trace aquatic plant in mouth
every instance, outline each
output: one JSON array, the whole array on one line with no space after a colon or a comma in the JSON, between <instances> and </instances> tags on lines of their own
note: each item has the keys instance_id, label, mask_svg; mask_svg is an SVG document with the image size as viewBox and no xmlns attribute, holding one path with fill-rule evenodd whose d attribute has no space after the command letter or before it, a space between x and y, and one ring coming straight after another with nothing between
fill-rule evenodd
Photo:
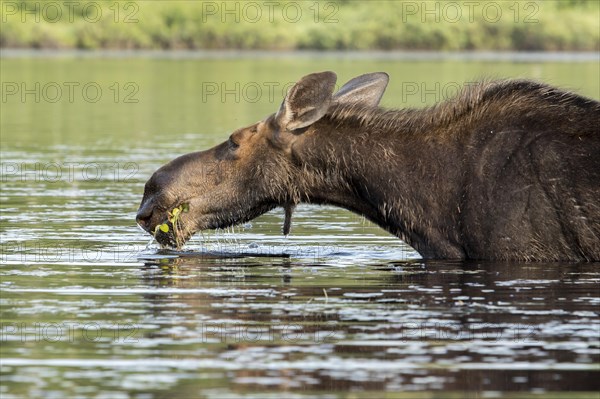
<instances>
[{"instance_id":1,"label":"aquatic plant in mouth","mask_svg":"<svg viewBox=\"0 0 600 399\"><path fill-rule=\"evenodd\" d=\"M189 210L189 204L184 203L168 212L167 222L165 222L156 226L153 234L155 238L159 231L164 233L168 233L172 229L173 233L173 237L178 247L179 247L178 237L180 236L180 225L179 221L182 213L187 213Z\"/></svg>"}]
</instances>

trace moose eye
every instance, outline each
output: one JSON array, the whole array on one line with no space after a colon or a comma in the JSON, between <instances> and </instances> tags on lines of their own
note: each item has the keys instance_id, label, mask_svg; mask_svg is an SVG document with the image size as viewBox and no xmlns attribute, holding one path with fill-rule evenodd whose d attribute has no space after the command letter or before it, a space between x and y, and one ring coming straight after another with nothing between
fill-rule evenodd
<instances>
[{"instance_id":1,"label":"moose eye","mask_svg":"<svg viewBox=\"0 0 600 399\"><path fill-rule=\"evenodd\" d=\"M228 141L230 148L234 150L238 148L239 146L239 144L235 142L232 136L230 136L228 140Z\"/></svg>"}]
</instances>

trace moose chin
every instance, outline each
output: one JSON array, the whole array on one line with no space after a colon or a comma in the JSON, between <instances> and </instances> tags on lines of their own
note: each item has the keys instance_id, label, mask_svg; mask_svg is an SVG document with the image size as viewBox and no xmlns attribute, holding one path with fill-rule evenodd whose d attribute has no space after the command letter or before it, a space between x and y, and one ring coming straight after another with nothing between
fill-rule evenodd
<instances>
[{"instance_id":1,"label":"moose chin","mask_svg":"<svg viewBox=\"0 0 600 399\"><path fill-rule=\"evenodd\" d=\"M387 73L370 73L353 78L333 94L337 76L332 71L306 75L289 90L278 111L255 124L235 130L226 141L208 150L182 155L158 169L147 182L137 217L138 224L165 246L179 247L198 230L221 228L242 223L280 206L285 210L284 234L289 234L294 206L300 203L336 205L362 215L407 243L427 259L470 259L544 261L600 261L600 102L529 80L488 81L466 87L455 98L424 109L385 109L378 106L389 80ZM186 209L174 218L173 209Z\"/></svg>"}]
</instances>

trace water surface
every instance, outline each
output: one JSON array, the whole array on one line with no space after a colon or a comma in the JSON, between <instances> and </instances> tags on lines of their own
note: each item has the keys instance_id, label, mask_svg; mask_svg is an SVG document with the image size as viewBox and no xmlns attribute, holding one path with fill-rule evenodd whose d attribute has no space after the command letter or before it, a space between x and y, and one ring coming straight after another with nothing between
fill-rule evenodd
<instances>
[{"instance_id":1,"label":"water surface","mask_svg":"<svg viewBox=\"0 0 600 399\"><path fill-rule=\"evenodd\" d=\"M458 86L484 76L537 78L600 99L599 63L585 57L572 59L506 58L463 60L451 57L322 57L314 54L256 57L91 57L72 54L65 56L2 58L3 97L1 117L2 161L0 282L2 398L69 397L151 398L230 397L500 397L596 397L600 386L600 264L528 264L481 262L425 262L410 248L358 216L336 208L301 206L296 213L291 237L280 236L284 212L279 209L236 229L195 236L184 253L161 252L133 222L145 181L157 167L181 153L207 148L225 139L233 129L256 121L276 110L287 85L306 73L328 69L337 71L341 83L360 73L382 70L391 74L391 83L382 103L387 106L425 106L450 96Z\"/></svg>"}]
</instances>

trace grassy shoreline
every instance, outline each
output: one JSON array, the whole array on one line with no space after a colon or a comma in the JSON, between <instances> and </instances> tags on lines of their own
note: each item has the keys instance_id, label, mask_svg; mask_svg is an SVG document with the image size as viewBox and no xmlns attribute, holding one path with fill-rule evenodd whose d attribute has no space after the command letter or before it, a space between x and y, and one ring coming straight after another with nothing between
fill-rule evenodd
<instances>
[{"instance_id":1,"label":"grassy shoreline","mask_svg":"<svg viewBox=\"0 0 600 399\"><path fill-rule=\"evenodd\" d=\"M600 5L594 1L571 0L555 1L421 1L291 1L218 1L118 1L108 0L69 2L2 1L1 13L0 48L71 49L213 50L219 49L264 50L362 50L513 51L600 51Z\"/></svg>"}]
</instances>

